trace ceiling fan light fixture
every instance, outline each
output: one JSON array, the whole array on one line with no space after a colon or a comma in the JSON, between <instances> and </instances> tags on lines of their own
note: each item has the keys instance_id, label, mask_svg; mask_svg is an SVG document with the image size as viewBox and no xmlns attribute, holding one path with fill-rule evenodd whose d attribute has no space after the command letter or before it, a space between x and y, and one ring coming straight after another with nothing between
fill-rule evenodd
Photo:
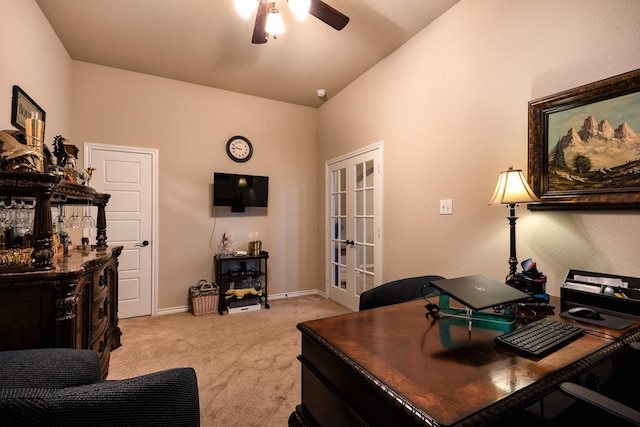
<instances>
[{"instance_id":1,"label":"ceiling fan light fixture","mask_svg":"<svg viewBox=\"0 0 640 427\"><path fill-rule=\"evenodd\" d=\"M271 35L275 36L285 32L285 28L283 20L277 8L271 8L267 17L266 28L266 32Z\"/></svg>"},{"instance_id":2,"label":"ceiling fan light fixture","mask_svg":"<svg viewBox=\"0 0 640 427\"><path fill-rule=\"evenodd\" d=\"M234 5L237 11L244 19L248 19L256 8L257 3L256 0L234 0Z\"/></svg>"},{"instance_id":3,"label":"ceiling fan light fixture","mask_svg":"<svg viewBox=\"0 0 640 427\"><path fill-rule=\"evenodd\" d=\"M301 21L308 15L310 7L311 0L287 0L288 3L291 10L299 21Z\"/></svg>"}]
</instances>

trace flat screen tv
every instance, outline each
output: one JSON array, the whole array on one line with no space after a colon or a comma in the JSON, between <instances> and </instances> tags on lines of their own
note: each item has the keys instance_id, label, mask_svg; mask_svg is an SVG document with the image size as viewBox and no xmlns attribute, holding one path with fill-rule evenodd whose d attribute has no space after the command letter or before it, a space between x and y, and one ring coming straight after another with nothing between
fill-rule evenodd
<instances>
[{"instance_id":1,"label":"flat screen tv","mask_svg":"<svg viewBox=\"0 0 640 427\"><path fill-rule=\"evenodd\" d=\"M230 206L232 212L244 212L246 207L267 207L268 203L268 190L269 178L265 176L257 176L241 174L233 174L214 172L213 206Z\"/></svg>"}]
</instances>

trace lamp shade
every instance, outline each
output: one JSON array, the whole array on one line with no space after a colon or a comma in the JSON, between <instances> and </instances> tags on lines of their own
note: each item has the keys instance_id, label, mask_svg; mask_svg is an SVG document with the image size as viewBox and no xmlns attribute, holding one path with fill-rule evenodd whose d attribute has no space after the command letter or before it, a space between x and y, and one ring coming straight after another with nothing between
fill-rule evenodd
<instances>
[{"instance_id":1,"label":"lamp shade","mask_svg":"<svg viewBox=\"0 0 640 427\"><path fill-rule=\"evenodd\" d=\"M281 15L280 16L279 10L274 7L269 12L267 17L266 28L266 32L271 35L277 35L285 32L284 22Z\"/></svg>"},{"instance_id":2,"label":"lamp shade","mask_svg":"<svg viewBox=\"0 0 640 427\"><path fill-rule=\"evenodd\" d=\"M509 166L509 169L500 173L497 185L488 205L503 205L538 202L539 198L535 194L529 186L523 174L522 170L514 170L512 166Z\"/></svg>"}]
</instances>

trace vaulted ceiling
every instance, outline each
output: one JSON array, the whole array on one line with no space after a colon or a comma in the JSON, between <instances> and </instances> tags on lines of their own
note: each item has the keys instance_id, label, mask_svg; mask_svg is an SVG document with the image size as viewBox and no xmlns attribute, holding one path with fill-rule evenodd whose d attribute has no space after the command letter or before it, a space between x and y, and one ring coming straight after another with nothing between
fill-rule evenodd
<instances>
[{"instance_id":1,"label":"vaulted ceiling","mask_svg":"<svg viewBox=\"0 0 640 427\"><path fill-rule=\"evenodd\" d=\"M460 0L323 0L349 17L350 21L344 29L337 31L310 14L301 23L295 19L285 0L276 1L287 31L264 44L251 43L256 13L246 20L237 13L231 0L36 0L72 59L296 104L317 108L453 6ZM324 99L317 96L317 89L327 90Z\"/></svg>"}]
</instances>

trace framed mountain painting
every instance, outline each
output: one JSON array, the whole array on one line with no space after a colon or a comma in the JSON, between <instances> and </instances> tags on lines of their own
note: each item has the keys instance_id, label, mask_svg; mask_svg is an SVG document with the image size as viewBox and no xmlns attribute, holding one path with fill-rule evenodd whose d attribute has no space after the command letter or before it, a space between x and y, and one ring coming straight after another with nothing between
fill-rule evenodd
<instances>
[{"instance_id":1,"label":"framed mountain painting","mask_svg":"<svg viewBox=\"0 0 640 427\"><path fill-rule=\"evenodd\" d=\"M630 72L529 102L528 120L529 130L528 162L529 183L541 202L527 206L532 209L640 209L640 69Z\"/></svg>"}]
</instances>

